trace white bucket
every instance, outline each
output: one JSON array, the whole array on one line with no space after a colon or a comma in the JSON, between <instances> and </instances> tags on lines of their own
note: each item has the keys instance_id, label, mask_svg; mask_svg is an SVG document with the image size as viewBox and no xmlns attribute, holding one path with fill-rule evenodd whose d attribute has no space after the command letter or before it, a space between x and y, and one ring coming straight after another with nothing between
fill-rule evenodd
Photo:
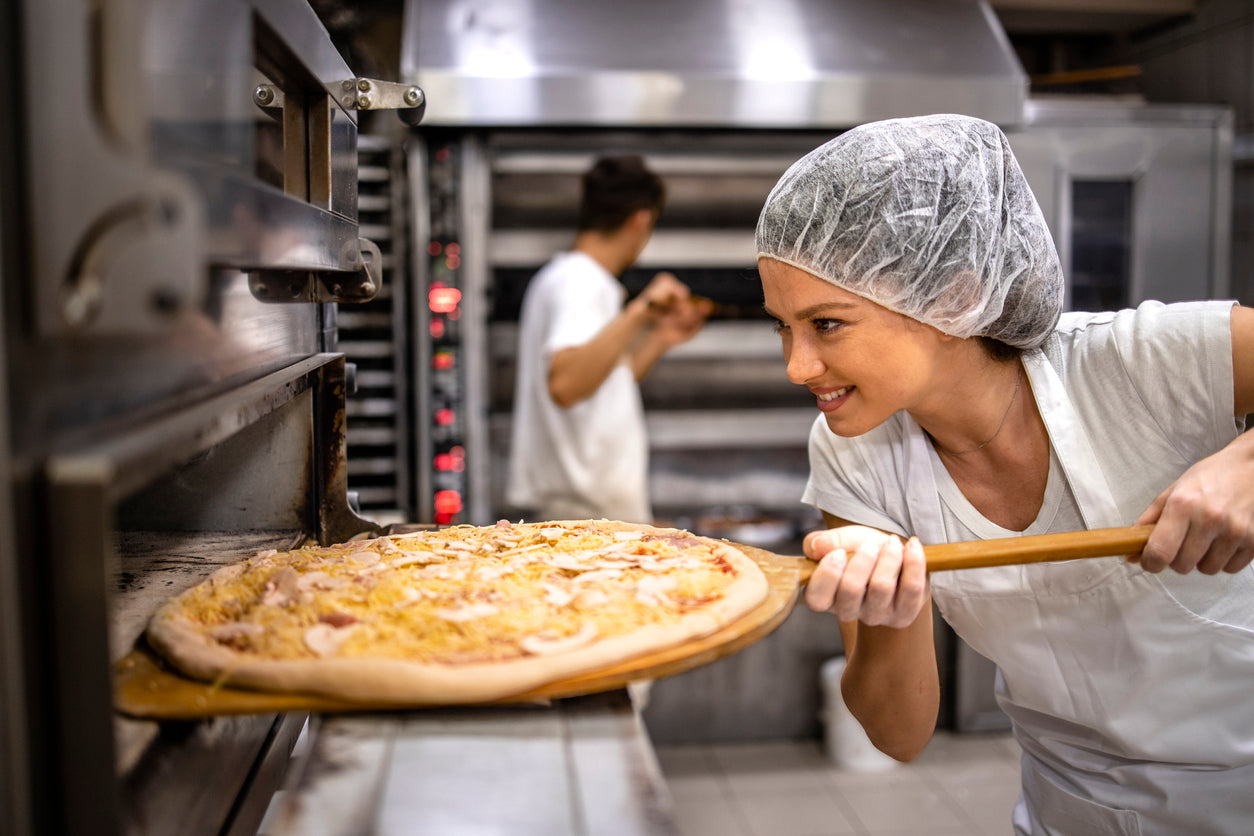
<instances>
[{"instance_id":1,"label":"white bucket","mask_svg":"<svg viewBox=\"0 0 1254 836\"><path fill-rule=\"evenodd\" d=\"M879 772L897 767L899 762L875 748L859 723L844 704L840 689L840 681L846 665L846 657L840 656L827 661L821 666L820 673L823 701L820 717L824 725L826 751L832 764L840 768L858 772Z\"/></svg>"}]
</instances>

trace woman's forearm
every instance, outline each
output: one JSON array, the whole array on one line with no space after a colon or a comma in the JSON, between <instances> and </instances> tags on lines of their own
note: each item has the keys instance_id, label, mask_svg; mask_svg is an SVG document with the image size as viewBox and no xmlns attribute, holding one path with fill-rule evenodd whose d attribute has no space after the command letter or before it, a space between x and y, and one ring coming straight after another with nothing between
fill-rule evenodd
<instances>
[{"instance_id":1,"label":"woman's forearm","mask_svg":"<svg viewBox=\"0 0 1254 836\"><path fill-rule=\"evenodd\" d=\"M920 753L934 732L939 706L939 682L932 628L932 611L929 605L919 615L913 624L903 629L842 623L848 661L842 680L842 694L850 711L859 720L875 747L899 760L910 761Z\"/></svg>"}]
</instances>

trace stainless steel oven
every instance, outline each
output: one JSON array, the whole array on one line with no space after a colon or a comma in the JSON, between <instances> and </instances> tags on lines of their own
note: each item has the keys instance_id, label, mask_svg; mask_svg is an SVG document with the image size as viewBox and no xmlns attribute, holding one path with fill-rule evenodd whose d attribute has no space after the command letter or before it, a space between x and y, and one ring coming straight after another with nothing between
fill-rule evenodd
<instances>
[{"instance_id":1,"label":"stainless steel oven","mask_svg":"<svg viewBox=\"0 0 1254 836\"><path fill-rule=\"evenodd\" d=\"M419 88L355 77L304 0L182 0L162 3L41 0L6 4L0 14L0 72L12 101L0 139L0 249L3 260L3 442L0 446L0 673L0 829L7 833L244 833L256 831L304 718L271 714L170 725L114 715L110 668L141 635L147 616L159 601L197 582L220 563L303 540L337 541L378 527L349 508L344 402L351 375L336 345L335 307L369 300L379 291L380 251L362 232L358 216L358 123L361 110L420 105Z\"/></svg>"}]
</instances>

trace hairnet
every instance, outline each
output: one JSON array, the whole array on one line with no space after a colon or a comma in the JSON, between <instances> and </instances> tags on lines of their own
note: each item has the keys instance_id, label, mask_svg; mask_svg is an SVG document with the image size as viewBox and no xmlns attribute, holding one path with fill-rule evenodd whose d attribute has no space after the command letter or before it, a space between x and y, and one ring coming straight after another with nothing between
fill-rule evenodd
<instances>
[{"instance_id":1,"label":"hairnet","mask_svg":"<svg viewBox=\"0 0 1254 836\"><path fill-rule=\"evenodd\" d=\"M957 337L987 336L1020 348L1039 347L1057 323L1063 300L1063 273L1047 224L1002 131L991 123L955 114L874 122L849 130L803 157L790 167L769 195L756 227L757 253L783 261L863 297Z\"/></svg>"}]
</instances>

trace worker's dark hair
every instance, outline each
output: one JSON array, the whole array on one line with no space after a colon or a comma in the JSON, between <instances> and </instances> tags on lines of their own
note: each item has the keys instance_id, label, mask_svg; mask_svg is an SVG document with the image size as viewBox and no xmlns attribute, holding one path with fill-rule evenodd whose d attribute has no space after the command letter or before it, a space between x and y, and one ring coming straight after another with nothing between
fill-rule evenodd
<instances>
[{"instance_id":1,"label":"worker's dark hair","mask_svg":"<svg viewBox=\"0 0 1254 836\"><path fill-rule=\"evenodd\" d=\"M578 231L612 232L618 229L639 209L650 209L660 212L665 202L665 188L662 180L646 166L643 158L637 155L621 155L602 157L582 177L582 198L578 220Z\"/></svg>"}]
</instances>

